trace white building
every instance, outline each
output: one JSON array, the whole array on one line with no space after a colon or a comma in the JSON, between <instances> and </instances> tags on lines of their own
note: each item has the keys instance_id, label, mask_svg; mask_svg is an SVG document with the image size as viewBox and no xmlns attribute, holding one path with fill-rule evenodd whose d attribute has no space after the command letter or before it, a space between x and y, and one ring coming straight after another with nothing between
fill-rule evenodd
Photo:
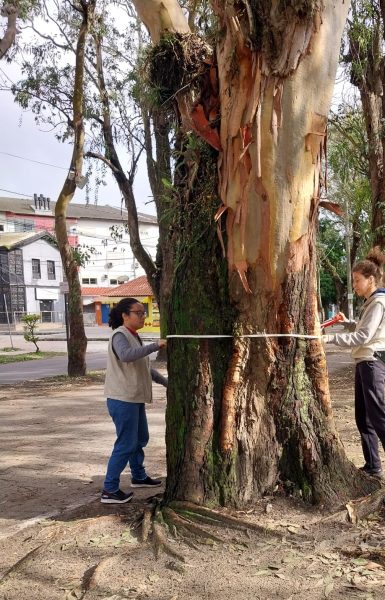
<instances>
[{"instance_id":1,"label":"white building","mask_svg":"<svg viewBox=\"0 0 385 600\"><path fill-rule=\"evenodd\" d=\"M55 241L47 232L37 232L16 233L4 232L0 233L0 323L18 322L20 315L25 312L39 314L42 322L61 322L64 309L63 297L60 291L60 284L63 280L63 272L60 254Z\"/></svg>"},{"instance_id":2,"label":"white building","mask_svg":"<svg viewBox=\"0 0 385 600\"><path fill-rule=\"evenodd\" d=\"M87 254L89 259L84 267L80 268L79 273L81 284L105 287L119 284L143 275L144 271L134 259L130 246L129 237L124 225L127 221L127 211L110 206L88 205L70 203L67 215L67 229L71 246L80 248L82 252ZM54 233L54 217L55 203L44 197L35 195L34 199L20 199L5 197L0 197L0 244L1 242L1 232L20 232L27 231L36 232L44 230ZM155 259L158 236L158 227L156 217L138 212L139 231L142 242L148 253ZM112 235L114 229L117 235Z\"/></svg>"}]
</instances>

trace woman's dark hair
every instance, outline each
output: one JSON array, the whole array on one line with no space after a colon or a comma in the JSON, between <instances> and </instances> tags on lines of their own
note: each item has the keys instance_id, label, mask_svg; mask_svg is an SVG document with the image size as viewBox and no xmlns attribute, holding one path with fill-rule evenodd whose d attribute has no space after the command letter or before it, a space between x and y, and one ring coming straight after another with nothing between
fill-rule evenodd
<instances>
[{"instance_id":1,"label":"woman's dark hair","mask_svg":"<svg viewBox=\"0 0 385 600\"><path fill-rule=\"evenodd\" d=\"M351 271L360 273L368 279L371 275L374 277L376 284L382 283L383 275L383 269L382 267L385 261L385 255L381 251L379 245L370 250L368 254L365 259L355 264Z\"/></svg>"},{"instance_id":2,"label":"woman's dark hair","mask_svg":"<svg viewBox=\"0 0 385 600\"><path fill-rule=\"evenodd\" d=\"M129 298L124 298L118 302L118 304L110 310L109 317L108 325L114 330L122 325L123 325L123 320L122 313L128 314L133 305L140 303L136 298L127 297Z\"/></svg>"}]
</instances>

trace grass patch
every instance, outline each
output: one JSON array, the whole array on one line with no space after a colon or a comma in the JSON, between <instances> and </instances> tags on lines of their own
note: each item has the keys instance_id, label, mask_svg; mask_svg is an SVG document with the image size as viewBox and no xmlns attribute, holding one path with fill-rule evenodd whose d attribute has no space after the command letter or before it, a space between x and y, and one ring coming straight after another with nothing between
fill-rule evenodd
<instances>
[{"instance_id":1,"label":"grass patch","mask_svg":"<svg viewBox=\"0 0 385 600\"><path fill-rule=\"evenodd\" d=\"M4 347L0 349L0 352L11 352L18 351L22 350L20 348L8 347Z\"/></svg>"},{"instance_id":2,"label":"grass patch","mask_svg":"<svg viewBox=\"0 0 385 600\"><path fill-rule=\"evenodd\" d=\"M5 364L17 362L23 362L32 360L36 360L54 357L57 356L63 356L67 354L64 352L34 352L32 353L27 353L15 355L0 355L0 364Z\"/></svg>"}]
</instances>

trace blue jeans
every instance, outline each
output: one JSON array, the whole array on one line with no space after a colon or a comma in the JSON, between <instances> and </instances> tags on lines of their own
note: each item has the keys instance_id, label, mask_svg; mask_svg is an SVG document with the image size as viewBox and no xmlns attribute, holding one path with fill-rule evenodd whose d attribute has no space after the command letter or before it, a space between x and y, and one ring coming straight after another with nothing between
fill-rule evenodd
<instances>
[{"instance_id":1,"label":"blue jeans","mask_svg":"<svg viewBox=\"0 0 385 600\"><path fill-rule=\"evenodd\" d=\"M107 398L107 408L116 428L117 439L116 439L112 453L108 463L107 471L104 483L104 490L110 492L116 492L119 488L120 480L120 476L129 462L132 478L137 479L146 479L146 473L143 465L144 459L144 455L143 448L148 444L149 436L145 407L145 403L133 403Z\"/></svg>"}]
</instances>

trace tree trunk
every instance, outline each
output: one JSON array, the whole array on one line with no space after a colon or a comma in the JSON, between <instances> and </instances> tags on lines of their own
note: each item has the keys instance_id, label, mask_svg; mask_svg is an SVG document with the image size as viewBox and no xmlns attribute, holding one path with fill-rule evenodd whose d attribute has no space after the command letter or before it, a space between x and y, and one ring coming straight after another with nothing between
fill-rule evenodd
<instances>
[{"instance_id":1,"label":"tree trunk","mask_svg":"<svg viewBox=\"0 0 385 600\"><path fill-rule=\"evenodd\" d=\"M7 18L7 25L5 28L4 34L2 38L0 38L0 59L2 59L8 52L14 43L15 42L16 34L18 33L17 28L17 20L19 13L19 9L15 6L11 4L5 4L1 9L1 16Z\"/></svg>"},{"instance_id":2,"label":"tree trunk","mask_svg":"<svg viewBox=\"0 0 385 600\"><path fill-rule=\"evenodd\" d=\"M383 19L385 12L385 0L380 0L381 14L375 10L370 10L372 23L370 42L364 49L365 55L363 57L361 45L362 41L353 30L355 24L359 23L359 17L356 9L353 13L353 26L349 33L349 43L351 67L351 82L358 87L360 94L365 123L368 142L369 172L372 198L371 223L373 238L373 244L385 247L385 216L384 205L385 201L384 166L385 139L383 133L383 122L385 114L385 102L383 92L385 84L385 75L383 49L384 39L384 26ZM366 24L362 23L357 26L366 29Z\"/></svg>"},{"instance_id":3,"label":"tree trunk","mask_svg":"<svg viewBox=\"0 0 385 600\"><path fill-rule=\"evenodd\" d=\"M64 270L68 281L69 291L68 309L70 334L68 344L68 374L73 377L86 374L86 357L87 339L85 335L81 289L78 273L78 266L68 239L66 221L67 208L74 195L76 188L76 181L82 172L84 141L83 106L84 102L84 66L86 37L94 14L96 0L81 0L80 4L82 17L82 21L79 32L76 51L75 78L73 96L73 111L74 145L70 169L55 206L55 230Z\"/></svg>"},{"instance_id":4,"label":"tree trunk","mask_svg":"<svg viewBox=\"0 0 385 600\"><path fill-rule=\"evenodd\" d=\"M342 308L347 303L346 290L346 281L344 282L339 275L336 268L329 259L324 255L321 260L322 265L325 270L331 277L333 281L335 287L336 293L336 302L338 306Z\"/></svg>"},{"instance_id":5,"label":"tree trunk","mask_svg":"<svg viewBox=\"0 0 385 600\"><path fill-rule=\"evenodd\" d=\"M156 159L154 158L151 127L151 119L146 107L141 107L144 125L147 168L148 177L156 208L159 231L159 236L156 261L156 269L152 284L155 288L160 310L160 320L161 338L165 337L168 331L168 326L167 322L174 270L174 246L172 240L173 202L174 193L172 189L170 126L166 111L154 107L152 111L153 135L155 142ZM166 348L161 348L157 357L161 359L166 358ZM165 181L169 182L169 188L165 185Z\"/></svg>"},{"instance_id":6,"label":"tree trunk","mask_svg":"<svg viewBox=\"0 0 385 600\"><path fill-rule=\"evenodd\" d=\"M315 228L319 195L319 179L328 111L337 63L339 42L349 3L327 1L320 3L273 3L271 7L246 3L248 11L235 4L212 3L217 13L221 32L217 49L221 122L218 167L221 206L215 214L218 221L225 214L228 273L220 257L220 246L209 218L218 206L211 177L216 171L212 151L201 149L196 185L187 202L181 202L175 277L169 319L169 333L187 335L186 339L174 338L169 346L169 385L167 415L167 499L189 500L201 504L223 504L241 506L272 490L278 480L300 491L303 497L314 502L334 502L361 494L377 484L370 482L348 462L334 426L327 382L325 356L319 340L295 338L291 334L319 334L316 294ZM192 334L221 334L235 337L196 340L187 337ZM272 336L253 339L241 336L266 332Z\"/></svg>"}]
</instances>

